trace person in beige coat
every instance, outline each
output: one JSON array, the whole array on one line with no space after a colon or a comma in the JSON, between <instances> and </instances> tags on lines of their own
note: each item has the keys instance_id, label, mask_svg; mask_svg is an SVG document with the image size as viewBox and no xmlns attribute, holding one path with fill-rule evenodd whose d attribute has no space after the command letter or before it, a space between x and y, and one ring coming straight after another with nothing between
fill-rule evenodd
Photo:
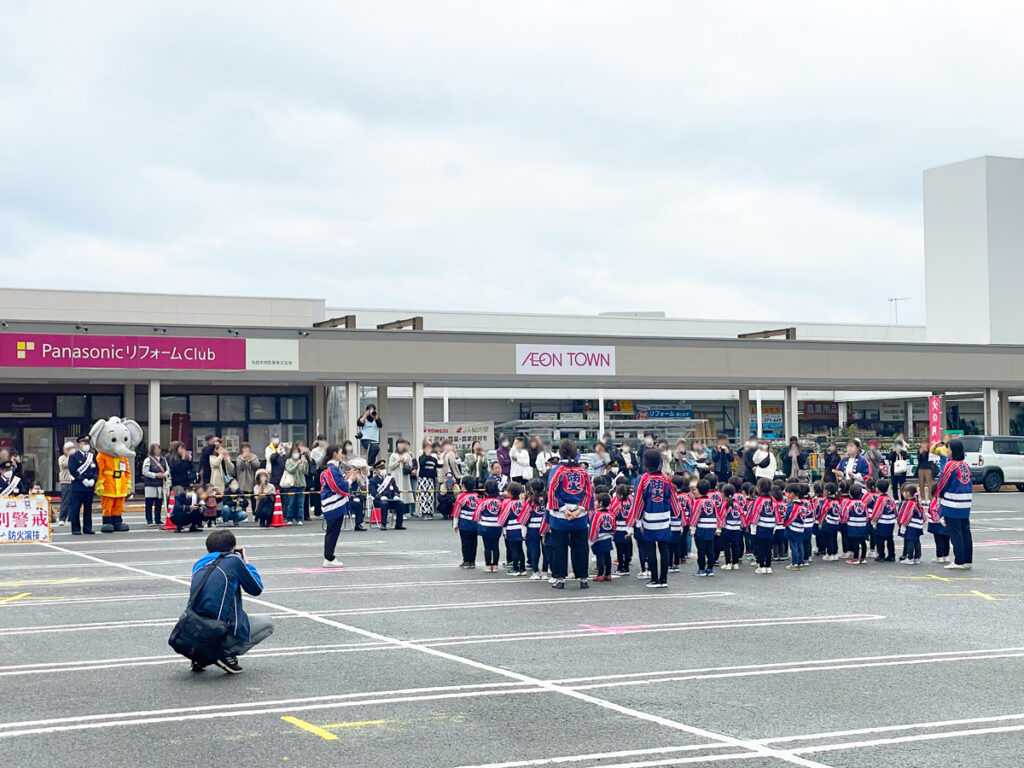
<instances>
[{"instance_id":1,"label":"person in beige coat","mask_svg":"<svg viewBox=\"0 0 1024 768\"><path fill-rule=\"evenodd\" d=\"M231 460L228 451L222 444L218 444L210 457L210 484L214 486L219 493L223 494L226 488L225 474L233 475L235 471L234 463Z\"/></svg>"}]
</instances>

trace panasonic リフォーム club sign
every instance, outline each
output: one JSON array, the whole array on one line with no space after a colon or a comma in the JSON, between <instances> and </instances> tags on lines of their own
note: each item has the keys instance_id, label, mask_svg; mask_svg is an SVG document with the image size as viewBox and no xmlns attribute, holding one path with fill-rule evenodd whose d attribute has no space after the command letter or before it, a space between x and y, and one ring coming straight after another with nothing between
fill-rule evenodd
<instances>
[{"instance_id":1,"label":"panasonic \u30ea\u30d5\u30a9\u30fc\u30e0 club sign","mask_svg":"<svg viewBox=\"0 0 1024 768\"><path fill-rule=\"evenodd\" d=\"M616 375L615 346L540 345L516 344L516 375Z\"/></svg>"}]
</instances>

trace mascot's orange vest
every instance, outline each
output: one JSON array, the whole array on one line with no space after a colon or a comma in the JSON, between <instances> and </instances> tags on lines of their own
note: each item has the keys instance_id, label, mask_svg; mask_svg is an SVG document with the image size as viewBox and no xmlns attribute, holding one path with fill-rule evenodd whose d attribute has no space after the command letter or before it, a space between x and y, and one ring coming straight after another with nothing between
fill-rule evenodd
<instances>
[{"instance_id":1,"label":"mascot's orange vest","mask_svg":"<svg viewBox=\"0 0 1024 768\"><path fill-rule=\"evenodd\" d=\"M102 453L97 453L96 461L99 473L95 489L96 493L103 497L128 497L131 487L131 459L127 458L110 456Z\"/></svg>"}]
</instances>

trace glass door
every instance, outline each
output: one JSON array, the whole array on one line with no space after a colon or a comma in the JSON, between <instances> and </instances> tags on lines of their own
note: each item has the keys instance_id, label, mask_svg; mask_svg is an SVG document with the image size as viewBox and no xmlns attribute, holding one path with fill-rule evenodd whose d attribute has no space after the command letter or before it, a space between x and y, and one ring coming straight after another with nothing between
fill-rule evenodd
<instances>
[{"instance_id":1,"label":"glass door","mask_svg":"<svg viewBox=\"0 0 1024 768\"><path fill-rule=\"evenodd\" d=\"M53 427L23 427L23 444L22 457L24 478L29 486L37 482L45 491L52 491L54 487L54 471L55 455L53 441Z\"/></svg>"}]
</instances>

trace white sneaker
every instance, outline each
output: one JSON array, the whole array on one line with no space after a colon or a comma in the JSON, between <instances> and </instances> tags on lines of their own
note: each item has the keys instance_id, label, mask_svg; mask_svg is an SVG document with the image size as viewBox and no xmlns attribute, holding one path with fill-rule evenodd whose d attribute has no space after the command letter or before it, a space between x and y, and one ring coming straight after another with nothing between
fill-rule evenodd
<instances>
[{"instance_id":1,"label":"white sneaker","mask_svg":"<svg viewBox=\"0 0 1024 768\"><path fill-rule=\"evenodd\" d=\"M961 564L951 563L944 566L944 569L949 570L967 570L970 568L965 564Z\"/></svg>"},{"instance_id":2,"label":"white sneaker","mask_svg":"<svg viewBox=\"0 0 1024 768\"><path fill-rule=\"evenodd\" d=\"M529 578L529 580L541 580L542 578L541 574L538 572L534 572Z\"/></svg>"},{"instance_id":3,"label":"white sneaker","mask_svg":"<svg viewBox=\"0 0 1024 768\"><path fill-rule=\"evenodd\" d=\"M61 520L56 523L57 527L64 527L66 523L64 520Z\"/></svg>"},{"instance_id":4,"label":"white sneaker","mask_svg":"<svg viewBox=\"0 0 1024 768\"><path fill-rule=\"evenodd\" d=\"M302 526L304 521L300 520L296 522L298 526Z\"/></svg>"},{"instance_id":5,"label":"white sneaker","mask_svg":"<svg viewBox=\"0 0 1024 768\"><path fill-rule=\"evenodd\" d=\"M754 572L756 574L761 574L765 573L765 569L761 567L757 567Z\"/></svg>"},{"instance_id":6,"label":"white sneaker","mask_svg":"<svg viewBox=\"0 0 1024 768\"><path fill-rule=\"evenodd\" d=\"M287 526L291 526L293 525L293 521L287 521L286 524Z\"/></svg>"},{"instance_id":7,"label":"white sneaker","mask_svg":"<svg viewBox=\"0 0 1024 768\"><path fill-rule=\"evenodd\" d=\"M764 571L768 574L772 574L772 569L771 567L767 567Z\"/></svg>"},{"instance_id":8,"label":"white sneaker","mask_svg":"<svg viewBox=\"0 0 1024 768\"><path fill-rule=\"evenodd\" d=\"M322 567L327 568L338 568L342 567L342 563L339 559L331 560L324 559Z\"/></svg>"},{"instance_id":9,"label":"white sneaker","mask_svg":"<svg viewBox=\"0 0 1024 768\"><path fill-rule=\"evenodd\" d=\"M967 563L963 564L963 569L966 570L971 570L972 568L972 564L970 563Z\"/></svg>"}]
</instances>

